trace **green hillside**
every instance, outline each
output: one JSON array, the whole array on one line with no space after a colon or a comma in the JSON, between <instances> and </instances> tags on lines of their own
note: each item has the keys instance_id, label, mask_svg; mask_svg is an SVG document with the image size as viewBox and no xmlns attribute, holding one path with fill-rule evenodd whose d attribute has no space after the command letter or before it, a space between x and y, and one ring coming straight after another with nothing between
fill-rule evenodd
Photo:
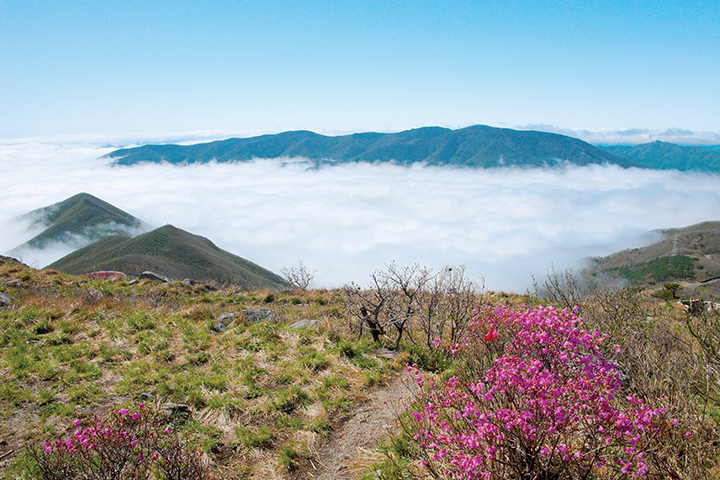
<instances>
[{"instance_id":1,"label":"green hillside","mask_svg":"<svg viewBox=\"0 0 720 480\"><path fill-rule=\"evenodd\" d=\"M47 227L44 231L17 248L42 248L53 242L66 242L73 241L78 237L83 237L90 241L95 241L110 235L129 236L128 232L143 227L143 222L131 215L98 198L86 193L80 193L60 202L30 212L20 218L31 221L33 225Z\"/></svg>"},{"instance_id":2,"label":"green hillside","mask_svg":"<svg viewBox=\"0 0 720 480\"><path fill-rule=\"evenodd\" d=\"M720 296L720 282L715 281L720 278L720 222L705 222L684 228L664 230L662 240L646 247L624 250L605 257L591 259L591 266L585 271L585 275L601 283L605 283L621 279L637 286L646 286L671 282L680 282L694 289L703 289L713 295Z\"/></svg>"},{"instance_id":3,"label":"green hillside","mask_svg":"<svg viewBox=\"0 0 720 480\"><path fill-rule=\"evenodd\" d=\"M629 167L636 164L580 140L562 135L533 131L522 131L478 125L456 130L437 127L426 127L395 133L362 133L332 137L305 131L295 131L249 138L235 138L208 143L184 146L176 145L148 145L135 148L117 150L108 154L119 165L130 165L144 162L193 163L244 161L261 158L302 157L322 163L369 162L395 162L401 164L424 162L430 165L443 165L481 167L525 166L529 167L552 166L564 162L580 165L609 163Z\"/></svg>"},{"instance_id":4,"label":"green hillside","mask_svg":"<svg viewBox=\"0 0 720 480\"><path fill-rule=\"evenodd\" d=\"M75 275L101 270L116 270L133 275L138 275L145 271L152 271L174 279L190 278L199 281L213 281L223 284L234 284L246 289L255 288L265 288L276 289L283 286L283 280L271 272L247 260L219 248L206 238L194 235L170 225L167 225L134 238L108 237L72 253L47 267Z\"/></svg>"},{"instance_id":5,"label":"green hillside","mask_svg":"<svg viewBox=\"0 0 720 480\"><path fill-rule=\"evenodd\" d=\"M687 146L681 146L665 142L657 141L652 143L633 146L627 146L619 145L602 147L607 151L653 169L676 169L682 171L720 172L720 152L701 147Z\"/></svg>"}]
</instances>

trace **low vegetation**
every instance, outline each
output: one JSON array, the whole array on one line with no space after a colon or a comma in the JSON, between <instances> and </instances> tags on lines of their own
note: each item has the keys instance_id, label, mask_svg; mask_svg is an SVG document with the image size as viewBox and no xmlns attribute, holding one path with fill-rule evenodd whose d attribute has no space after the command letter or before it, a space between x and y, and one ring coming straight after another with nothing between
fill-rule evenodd
<instances>
[{"instance_id":1,"label":"low vegetation","mask_svg":"<svg viewBox=\"0 0 720 480\"><path fill-rule=\"evenodd\" d=\"M363 400L369 388L381 387L385 378L410 371L421 387L412 408L400 417L402 429L368 454L364 479L437 478L609 479L622 478L717 478L720 473L720 314L704 307L689 313L677 302L673 283L661 298L630 288L583 291L572 272L551 273L535 294L515 295L485 291L481 283L467 278L463 267L448 267L440 271L390 264L374 273L365 287L350 283L335 291L311 290L303 284L285 292L251 291L207 285L97 280L32 269L14 261L0 261L0 292L15 300L0 307L0 461L1 475L8 478L49 479L54 472L84 471L85 478L307 478L316 472L320 449ZM115 477L87 476L112 463L118 469ZM253 313L262 308L273 314L257 321Z\"/></svg>"},{"instance_id":2,"label":"low vegetation","mask_svg":"<svg viewBox=\"0 0 720 480\"><path fill-rule=\"evenodd\" d=\"M402 417L403 434L385 443L382 459L369 469L363 479L439 478L556 479L676 478L681 479L715 479L720 475L720 316L711 304L699 302L702 308L690 312L674 299L659 299L631 287L584 292L572 272L551 272L536 294L527 294L521 305L517 296L485 295L486 306L477 310L463 338L456 342L436 341L426 356L444 359L434 363L434 372L419 364L409 369L423 389L412 409Z\"/></svg>"},{"instance_id":3,"label":"low vegetation","mask_svg":"<svg viewBox=\"0 0 720 480\"><path fill-rule=\"evenodd\" d=\"M635 284L652 283L660 283L672 280L680 279L685 280L694 280L695 276L694 265L699 259L681 255L676 256L662 257L646 262L637 265L620 267L608 270L610 272L617 272L624 278Z\"/></svg>"},{"instance_id":4,"label":"low vegetation","mask_svg":"<svg viewBox=\"0 0 720 480\"><path fill-rule=\"evenodd\" d=\"M141 403L161 417L186 441L189 449L200 448L209 472L222 478L278 478L312 467L309 461L328 432L347 415L351 406L363 400L363 391L381 382L396 366L391 360L376 357L371 341L348 339L339 292L311 291L298 293L250 292L174 282L169 284L97 280L70 276L51 270L37 271L14 261L0 262L0 291L16 300L0 309L0 422L3 477L26 476L37 471L38 456L23 447L72 437L75 420L90 426L96 417L105 420L112 410L136 410ZM270 310L274 318L255 322L246 319L242 312L261 308ZM224 333L215 333L212 328L223 314L236 314ZM317 321L316 326L292 329L293 322L309 319Z\"/></svg>"}]
</instances>

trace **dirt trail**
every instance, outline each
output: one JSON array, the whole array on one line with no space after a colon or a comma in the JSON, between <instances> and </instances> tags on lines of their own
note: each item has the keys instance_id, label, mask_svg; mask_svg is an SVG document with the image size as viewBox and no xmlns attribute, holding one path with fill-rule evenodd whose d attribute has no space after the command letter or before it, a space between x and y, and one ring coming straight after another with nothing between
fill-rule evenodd
<instances>
[{"instance_id":1,"label":"dirt trail","mask_svg":"<svg viewBox=\"0 0 720 480\"><path fill-rule=\"evenodd\" d=\"M404 372L388 380L387 384L368 393L368 400L355 410L352 417L337 430L320 449L317 458L319 462L315 471L309 472L308 478L318 480L353 480L359 476L352 467L359 457L367 456L367 452L377 446L379 442L391 435L398 433L397 415L409 405L417 386L412 376Z\"/></svg>"}]
</instances>

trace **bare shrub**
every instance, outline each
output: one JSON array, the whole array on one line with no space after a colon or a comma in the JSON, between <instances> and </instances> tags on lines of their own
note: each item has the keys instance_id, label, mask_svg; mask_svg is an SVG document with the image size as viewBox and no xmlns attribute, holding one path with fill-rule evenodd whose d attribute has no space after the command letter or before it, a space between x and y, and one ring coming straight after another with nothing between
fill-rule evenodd
<instances>
[{"instance_id":1,"label":"bare shrub","mask_svg":"<svg viewBox=\"0 0 720 480\"><path fill-rule=\"evenodd\" d=\"M685 319L688 330L693 338L697 341L701 349L702 362L705 367L705 376L706 382L699 390L702 395L716 403L720 404L720 313L716 310L706 308L696 314L687 313Z\"/></svg>"},{"instance_id":2,"label":"bare shrub","mask_svg":"<svg viewBox=\"0 0 720 480\"><path fill-rule=\"evenodd\" d=\"M617 366L623 380L622 389L624 393L644 398L663 408L677 421L681 428L668 433L667 440L658 446L674 469L685 472L686 478L711 478L708 473L718 458L713 444L719 442L717 427L706 411L707 402L717 401L717 372L708 361L709 357L695 340L671 306L656 303L643 298L636 289L626 287L600 290L584 298L582 310L586 325L607 334L608 338L601 346L603 354ZM687 319L699 335L702 330L702 319ZM683 437L678 431L693 433L691 438ZM683 451L677 450L682 443Z\"/></svg>"},{"instance_id":3,"label":"bare shrub","mask_svg":"<svg viewBox=\"0 0 720 480\"><path fill-rule=\"evenodd\" d=\"M362 335L365 325L369 328L374 340L378 343L389 327L397 332L392 346L397 349L405 335L413 343L419 343L429 350L436 340L448 339L456 343L466 330L475 309L483 300L484 288L466 277L464 264L458 267L447 266L437 273L433 273L431 269L417 265L402 267L392 262L383 270L375 271L367 288L363 289L353 282L343 287L346 309L356 321L358 335Z\"/></svg>"},{"instance_id":4,"label":"bare shrub","mask_svg":"<svg viewBox=\"0 0 720 480\"><path fill-rule=\"evenodd\" d=\"M293 267L289 268L283 267L280 271L284 278L287 285L292 289L304 291L308 289L312 282L317 272L308 270L303 261L300 261L298 267Z\"/></svg>"},{"instance_id":5,"label":"bare shrub","mask_svg":"<svg viewBox=\"0 0 720 480\"><path fill-rule=\"evenodd\" d=\"M540 287L533 276L534 295L535 299L544 299L544 302L532 302L535 303L549 303L556 306L561 309L572 309L580 304L583 296L583 290L580 282L578 278L574 273L572 269L567 269L561 272L556 271L552 264L547 273L546 279Z\"/></svg>"},{"instance_id":6,"label":"bare shrub","mask_svg":"<svg viewBox=\"0 0 720 480\"><path fill-rule=\"evenodd\" d=\"M484 303L484 286L480 286L465 276L466 265L461 265L457 267L447 266L437 274L433 276L421 293L419 301L420 308L417 314L417 326L423 336L424 343L426 348L432 348L434 342L438 340L443 341L447 339L452 344L457 343L464 334L476 308Z\"/></svg>"}]
</instances>

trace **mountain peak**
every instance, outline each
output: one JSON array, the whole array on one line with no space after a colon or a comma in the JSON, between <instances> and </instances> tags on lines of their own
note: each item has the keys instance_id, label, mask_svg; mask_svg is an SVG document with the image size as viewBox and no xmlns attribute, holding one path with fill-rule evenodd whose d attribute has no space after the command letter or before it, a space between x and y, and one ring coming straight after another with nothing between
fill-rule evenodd
<instances>
[{"instance_id":1,"label":"mountain peak","mask_svg":"<svg viewBox=\"0 0 720 480\"><path fill-rule=\"evenodd\" d=\"M34 210L20 217L30 221L31 225L45 227L42 232L14 250L20 250L30 248L39 249L55 242L62 243L75 242L90 243L108 235L132 235L145 228L144 222L126 212L90 194L82 192L51 205Z\"/></svg>"},{"instance_id":2,"label":"mountain peak","mask_svg":"<svg viewBox=\"0 0 720 480\"><path fill-rule=\"evenodd\" d=\"M99 270L114 270L137 276L146 271L151 271L170 278L178 279L191 278L198 281L213 281L221 283L238 285L245 289L258 288L279 289L285 284L281 277L250 261L221 249L208 239L167 224L159 228L132 238L108 237L76 251L48 266L66 273L77 275Z\"/></svg>"}]
</instances>

